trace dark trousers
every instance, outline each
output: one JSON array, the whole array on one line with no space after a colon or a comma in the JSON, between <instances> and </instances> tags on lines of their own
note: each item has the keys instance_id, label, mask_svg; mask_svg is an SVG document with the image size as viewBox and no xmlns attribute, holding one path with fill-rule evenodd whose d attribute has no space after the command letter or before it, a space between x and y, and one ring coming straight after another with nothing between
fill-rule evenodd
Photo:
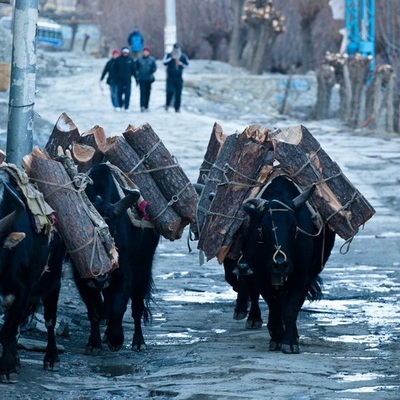
<instances>
[{"instance_id":1,"label":"dark trousers","mask_svg":"<svg viewBox=\"0 0 400 400\"><path fill-rule=\"evenodd\" d=\"M148 109L151 91L151 88L152 82L148 81L140 81L140 107L142 108Z\"/></svg>"},{"instance_id":2,"label":"dark trousers","mask_svg":"<svg viewBox=\"0 0 400 400\"><path fill-rule=\"evenodd\" d=\"M176 79L178 78L172 78L168 77L167 79L166 92L166 106L170 107L173 97L174 99L174 107L176 111L179 111L181 104L181 95L183 86L183 82L182 78Z\"/></svg>"},{"instance_id":3,"label":"dark trousers","mask_svg":"<svg viewBox=\"0 0 400 400\"><path fill-rule=\"evenodd\" d=\"M131 81L126 81L128 82L119 82L118 85L118 97L119 107L127 109L129 108L131 91Z\"/></svg>"}]
</instances>

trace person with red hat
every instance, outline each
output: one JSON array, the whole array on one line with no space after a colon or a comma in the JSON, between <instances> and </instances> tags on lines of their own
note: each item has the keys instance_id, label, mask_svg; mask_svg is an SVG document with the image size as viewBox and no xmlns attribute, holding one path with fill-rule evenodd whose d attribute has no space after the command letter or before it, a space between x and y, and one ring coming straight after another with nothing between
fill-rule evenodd
<instances>
[{"instance_id":1,"label":"person with red hat","mask_svg":"<svg viewBox=\"0 0 400 400\"><path fill-rule=\"evenodd\" d=\"M156 61L154 57L150 55L150 47L144 47L141 56L135 61L136 75L136 81L140 88L140 108L142 112L148 111L151 91L151 86L155 79L154 74L157 69Z\"/></svg>"},{"instance_id":2,"label":"person with red hat","mask_svg":"<svg viewBox=\"0 0 400 400\"><path fill-rule=\"evenodd\" d=\"M121 106L118 99L118 85L116 77L115 62L116 58L120 56L120 52L117 48L112 51L112 57L107 62L104 68L100 78L100 88L103 92L102 82L106 75L108 75L106 81L110 88L111 101L113 106L116 111L119 111Z\"/></svg>"}]
</instances>

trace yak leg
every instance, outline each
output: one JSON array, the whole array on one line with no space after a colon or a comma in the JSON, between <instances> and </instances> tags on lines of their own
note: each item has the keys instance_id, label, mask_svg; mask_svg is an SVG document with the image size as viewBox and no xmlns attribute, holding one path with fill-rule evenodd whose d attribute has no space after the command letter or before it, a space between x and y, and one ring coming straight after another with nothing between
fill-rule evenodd
<instances>
[{"instance_id":1,"label":"yak leg","mask_svg":"<svg viewBox=\"0 0 400 400\"><path fill-rule=\"evenodd\" d=\"M263 321L261 317L261 311L259 305L259 292L255 283L253 275L248 276L244 277L247 282L248 293L249 293L251 304L249 315L246 322L246 329L261 329Z\"/></svg>"},{"instance_id":2,"label":"yak leg","mask_svg":"<svg viewBox=\"0 0 400 400\"><path fill-rule=\"evenodd\" d=\"M5 321L0 333L0 342L2 345L2 354L0 358L0 383L14 383L18 382L18 375L20 368L20 362L17 350L17 338L18 328L22 322L28 306L28 296L21 294L29 291L26 287L24 291L21 287L19 291L20 295L14 298L5 315Z\"/></svg>"},{"instance_id":3,"label":"yak leg","mask_svg":"<svg viewBox=\"0 0 400 400\"><path fill-rule=\"evenodd\" d=\"M289 291L285 299L283 307L283 311L282 316L285 328L284 335L282 341L282 352L286 354L297 354L300 352L299 347L299 337L297 327L297 320L299 312L304 302L306 295L306 289L302 290Z\"/></svg>"},{"instance_id":4,"label":"yak leg","mask_svg":"<svg viewBox=\"0 0 400 400\"><path fill-rule=\"evenodd\" d=\"M147 311L147 310L144 304L144 298L142 294L135 290L131 297L132 304L132 317L134 321L134 333L132 342L131 346L132 350L140 351L145 350L146 346L143 334L142 329L141 323L142 317Z\"/></svg>"},{"instance_id":5,"label":"yak leg","mask_svg":"<svg viewBox=\"0 0 400 400\"><path fill-rule=\"evenodd\" d=\"M234 309L233 319L237 320L241 320L245 318L248 314L249 292L248 276L240 276L237 271L238 271L238 260L226 259L223 261L225 276L226 283L227 282L237 294L235 310Z\"/></svg>"},{"instance_id":6,"label":"yak leg","mask_svg":"<svg viewBox=\"0 0 400 400\"><path fill-rule=\"evenodd\" d=\"M58 371L60 361L57 346L55 335L55 328L57 317L57 307L59 295L60 285L43 298L44 313L44 317L47 330L47 345L44 359L43 364L44 369L47 370Z\"/></svg>"},{"instance_id":7,"label":"yak leg","mask_svg":"<svg viewBox=\"0 0 400 400\"><path fill-rule=\"evenodd\" d=\"M48 262L48 267L46 271L40 279L38 284L34 289L33 296L43 297L44 316L47 332L47 345L43 363L44 369L54 371L58 370L60 360L57 347L55 335L55 329L57 318L57 309L61 283L62 265L65 253L65 247L59 236L54 236L52 246L51 253Z\"/></svg>"},{"instance_id":8,"label":"yak leg","mask_svg":"<svg viewBox=\"0 0 400 400\"><path fill-rule=\"evenodd\" d=\"M100 291L97 289L89 287L86 281L79 276L79 273L75 267L73 267L73 273L75 282L81 297L87 308L87 313L90 324L90 335L84 351L84 355L99 355L102 349L100 330L100 324L102 315L103 303Z\"/></svg>"},{"instance_id":9,"label":"yak leg","mask_svg":"<svg viewBox=\"0 0 400 400\"><path fill-rule=\"evenodd\" d=\"M142 330L142 317L144 318L144 322L148 322L150 316L150 312L147 306L148 301L150 300L153 282L152 281L152 267L154 254L159 241L159 235L155 233L153 229L146 228L142 232L141 240L144 246L140 246L140 253L136 254L136 261L132 268L131 297L132 313L132 317L134 321L134 334L132 342L132 350L140 351L146 348L146 346Z\"/></svg>"},{"instance_id":10,"label":"yak leg","mask_svg":"<svg viewBox=\"0 0 400 400\"><path fill-rule=\"evenodd\" d=\"M106 307L107 307L107 326L105 334L106 338L106 341L110 351L118 351L122 348L124 341L124 336L122 324L124 315L127 308L129 289L128 287L129 283L125 275L120 274L118 269L113 272L110 286L104 290Z\"/></svg>"},{"instance_id":11,"label":"yak leg","mask_svg":"<svg viewBox=\"0 0 400 400\"><path fill-rule=\"evenodd\" d=\"M273 290L271 293L263 294L263 298L264 298L268 305L269 310L268 323L267 325L271 339L270 338L269 350L274 351L281 350L281 346L284 330L282 320L282 307L281 298L279 290Z\"/></svg>"}]
</instances>

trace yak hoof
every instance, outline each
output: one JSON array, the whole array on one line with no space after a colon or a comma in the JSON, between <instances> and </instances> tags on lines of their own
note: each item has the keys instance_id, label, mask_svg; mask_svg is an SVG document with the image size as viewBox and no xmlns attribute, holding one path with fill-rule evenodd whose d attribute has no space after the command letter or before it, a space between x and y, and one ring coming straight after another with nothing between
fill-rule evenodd
<instances>
[{"instance_id":1,"label":"yak hoof","mask_svg":"<svg viewBox=\"0 0 400 400\"><path fill-rule=\"evenodd\" d=\"M247 328L245 329L261 329L263 321L261 320L259 320L247 319L245 327Z\"/></svg>"},{"instance_id":2,"label":"yak hoof","mask_svg":"<svg viewBox=\"0 0 400 400\"><path fill-rule=\"evenodd\" d=\"M298 354L300 353L299 349L299 345L297 344L289 345L291 344L282 344L282 352L285 354Z\"/></svg>"},{"instance_id":3,"label":"yak hoof","mask_svg":"<svg viewBox=\"0 0 400 400\"><path fill-rule=\"evenodd\" d=\"M115 345L114 345L109 342L108 343L107 342L108 346L108 347L111 352L119 352L117 351L121 350L123 343Z\"/></svg>"},{"instance_id":4,"label":"yak hoof","mask_svg":"<svg viewBox=\"0 0 400 400\"><path fill-rule=\"evenodd\" d=\"M17 383L18 381L18 374L15 372L11 372L13 373L5 374L7 373L0 374L0 383L13 384Z\"/></svg>"},{"instance_id":5,"label":"yak hoof","mask_svg":"<svg viewBox=\"0 0 400 400\"><path fill-rule=\"evenodd\" d=\"M132 343L131 350L132 348L132 351L140 352L141 351L145 351L146 349L146 345L145 343L141 343L137 344L138 343Z\"/></svg>"},{"instance_id":6,"label":"yak hoof","mask_svg":"<svg viewBox=\"0 0 400 400\"><path fill-rule=\"evenodd\" d=\"M269 351L277 351L281 350L281 344L277 342L271 340L269 344Z\"/></svg>"},{"instance_id":7,"label":"yak hoof","mask_svg":"<svg viewBox=\"0 0 400 400\"><path fill-rule=\"evenodd\" d=\"M45 360L43 364L44 369L47 371L57 372L59 369L60 364L59 360L53 361L51 361Z\"/></svg>"},{"instance_id":8,"label":"yak hoof","mask_svg":"<svg viewBox=\"0 0 400 400\"><path fill-rule=\"evenodd\" d=\"M99 355L102 353L102 347L95 347L89 344L87 344L85 348L84 355L98 356Z\"/></svg>"},{"instance_id":9,"label":"yak hoof","mask_svg":"<svg viewBox=\"0 0 400 400\"><path fill-rule=\"evenodd\" d=\"M237 311L235 310L233 315L233 319L236 320L243 320L247 315L247 311Z\"/></svg>"}]
</instances>

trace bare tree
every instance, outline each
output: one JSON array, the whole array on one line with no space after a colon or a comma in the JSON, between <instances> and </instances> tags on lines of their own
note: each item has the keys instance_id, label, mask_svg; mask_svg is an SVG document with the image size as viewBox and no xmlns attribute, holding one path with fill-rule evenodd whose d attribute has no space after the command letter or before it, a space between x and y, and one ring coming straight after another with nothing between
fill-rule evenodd
<instances>
[{"instance_id":1,"label":"bare tree","mask_svg":"<svg viewBox=\"0 0 400 400\"><path fill-rule=\"evenodd\" d=\"M264 61L266 56L270 51L278 35L285 31L285 18L275 7L272 0L246 0L243 10L244 12L242 19L249 29L248 41L244 52L245 62L245 66L254 74L261 74L264 69Z\"/></svg>"},{"instance_id":2,"label":"bare tree","mask_svg":"<svg viewBox=\"0 0 400 400\"><path fill-rule=\"evenodd\" d=\"M301 24L300 22L301 32L301 72L305 73L313 68L313 39L312 32L314 23L318 14L322 7L321 0L299 0L297 2L301 18Z\"/></svg>"},{"instance_id":3,"label":"bare tree","mask_svg":"<svg viewBox=\"0 0 400 400\"><path fill-rule=\"evenodd\" d=\"M245 41L243 40L245 35L245 31L244 26L242 22L242 14L244 2L246 0L231 0L232 16L232 32L230 40L229 51L229 63L234 66L239 66L242 53Z\"/></svg>"}]
</instances>

